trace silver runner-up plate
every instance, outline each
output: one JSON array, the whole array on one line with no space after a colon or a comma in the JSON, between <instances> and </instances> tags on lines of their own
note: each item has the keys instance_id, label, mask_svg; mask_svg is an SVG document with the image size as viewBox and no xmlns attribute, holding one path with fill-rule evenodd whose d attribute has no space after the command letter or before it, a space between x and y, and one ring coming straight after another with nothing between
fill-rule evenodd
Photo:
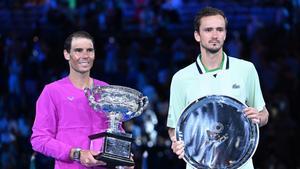
<instances>
[{"instance_id":1,"label":"silver runner-up plate","mask_svg":"<svg viewBox=\"0 0 300 169\"><path fill-rule=\"evenodd\" d=\"M196 169L235 169L244 165L253 155L257 147L259 139L259 129L257 124L252 123L250 119L247 118L242 110L248 106L235 99L227 96L219 95L210 95L197 99L185 108L178 121L176 128L176 139L183 141L185 145L184 152L184 160Z\"/></svg>"}]
</instances>

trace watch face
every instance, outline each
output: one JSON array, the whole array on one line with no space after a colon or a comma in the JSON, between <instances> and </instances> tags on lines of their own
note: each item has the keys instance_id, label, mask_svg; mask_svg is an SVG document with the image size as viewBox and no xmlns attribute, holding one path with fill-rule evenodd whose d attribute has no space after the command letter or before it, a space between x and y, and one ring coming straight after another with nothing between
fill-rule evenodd
<instances>
[{"instance_id":1,"label":"watch face","mask_svg":"<svg viewBox=\"0 0 300 169\"><path fill-rule=\"evenodd\" d=\"M77 161L81 160L80 159L80 151L82 150L78 149L75 149L74 153L73 154L73 159Z\"/></svg>"},{"instance_id":2,"label":"watch face","mask_svg":"<svg viewBox=\"0 0 300 169\"><path fill-rule=\"evenodd\" d=\"M236 100L227 96L211 95L199 99L192 103L184 110L179 119L176 129L176 134L177 140L183 140L185 144L185 148L184 150L185 154L184 158L186 162L199 169L204 169L208 168L213 169L235 169L240 167L247 162L248 159L251 158L257 147L259 136L258 126L250 121L243 112L243 109L247 106Z\"/></svg>"}]
</instances>

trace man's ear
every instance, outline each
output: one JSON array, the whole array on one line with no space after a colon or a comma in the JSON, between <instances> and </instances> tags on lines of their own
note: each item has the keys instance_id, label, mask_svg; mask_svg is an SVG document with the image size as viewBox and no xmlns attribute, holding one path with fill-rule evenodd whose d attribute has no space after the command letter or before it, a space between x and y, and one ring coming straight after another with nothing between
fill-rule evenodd
<instances>
[{"instance_id":1,"label":"man's ear","mask_svg":"<svg viewBox=\"0 0 300 169\"><path fill-rule=\"evenodd\" d=\"M70 54L66 51L68 50L64 50L64 57L66 60L70 60Z\"/></svg>"},{"instance_id":2,"label":"man's ear","mask_svg":"<svg viewBox=\"0 0 300 169\"><path fill-rule=\"evenodd\" d=\"M196 31L194 31L194 37L197 42L200 42L200 37L198 32Z\"/></svg>"},{"instance_id":3,"label":"man's ear","mask_svg":"<svg viewBox=\"0 0 300 169\"><path fill-rule=\"evenodd\" d=\"M227 35L227 31L225 33L224 40L225 42ZM226 30L226 29L225 28L225 30Z\"/></svg>"}]
</instances>

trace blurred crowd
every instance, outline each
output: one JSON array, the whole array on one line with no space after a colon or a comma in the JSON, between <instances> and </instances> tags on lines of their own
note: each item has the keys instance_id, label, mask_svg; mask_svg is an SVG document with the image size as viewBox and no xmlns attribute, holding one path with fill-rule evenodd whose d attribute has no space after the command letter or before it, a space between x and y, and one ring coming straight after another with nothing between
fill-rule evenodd
<instances>
[{"instance_id":1,"label":"blurred crowd","mask_svg":"<svg viewBox=\"0 0 300 169\"><path fill-rule=\"evenodd\" d=\"M85 30L89 32L95 37L96 47L96 61L92 73L95 78L103 80L109 83L131 87L141 91L149 97L150 104L145 112L140 116L125 123L126 131L131 132L136 139L133 147L133 151L137 169L176 169L183 168L184 162L177 159L170 149L170 141L167 134L166 121L167 117L170 81L175 72L193 62L198 54L199 48L193 38L193 16L198 9L207 5L218 7L224 10L229 20L228 34L225 44L225 52L229 55L251 61L255 64L258 71L265 100L270 113L269 124L260 130L260 142L254 157L254 165L260 169L300 169L300 161L298 157L300 146L297 141L298 135L300 116L297 110L297 101L299 97L300 57L300 0L265 0L261 1L255 0L240 1L236 0L220 1L198 0L45 0L1 0L0 5L0 155L0 169L29 168L34 156L36 168L53 168L53 160L33 152L29 140L35 113L35 103L44 85L67 75L67 63L63 57L63 42L67 35L76 30Z\"/></svg>"}]
</instances>

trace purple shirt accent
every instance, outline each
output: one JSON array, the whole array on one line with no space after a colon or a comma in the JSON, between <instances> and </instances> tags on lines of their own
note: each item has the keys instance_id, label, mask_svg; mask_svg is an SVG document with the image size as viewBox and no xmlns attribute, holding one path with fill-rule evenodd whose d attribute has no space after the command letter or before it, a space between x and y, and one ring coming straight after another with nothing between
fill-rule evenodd
<instances>
[{"instance_id":1,"label":"purple shirt accent","mask_svg":"<svg viewBox=\"0 0 300 169\"><path fill-rule=\"evenodd\" d=\"M71 148L77 147L83 149L89 149L90 145L89 135L95 134L106 130L107 126L106 121L107 119L104 113L94 111L89 105L87 97L85 95L83 90L77 88L73 85L68 77L62 79L46 85L38 99L36 105L36 115L32 130L31 143L34 150L48 156L55 158L55 169L82 169L86 168L78 162L72 161L69 157ZM108 84L104 82L94 79L94 85L98 85L103 86ZM93 167L97 169L102 167Z\"/></svg>"}]
</instances>

